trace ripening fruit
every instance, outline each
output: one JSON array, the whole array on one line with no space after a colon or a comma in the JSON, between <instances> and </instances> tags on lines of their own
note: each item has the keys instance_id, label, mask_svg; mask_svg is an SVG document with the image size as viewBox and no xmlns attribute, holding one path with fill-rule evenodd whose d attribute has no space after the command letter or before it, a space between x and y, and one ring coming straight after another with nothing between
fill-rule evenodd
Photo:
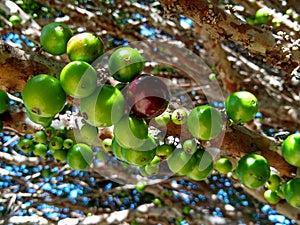
<instances>
[{"instance_id":1,"label":"ripening fruit","mask_svg":"<svg viewBox=\"0 0 300 225\"><path fill-rule=\"evenodd\" d=\"M132 81L135 77L141 73L144 67L144 62L145 60L140 53L136 49L129 47L122 47L118 49L110 56L108 63L108 68L109 72L113 77L114 79L119 81L122 82L128 82Z\"/></svg>"},{"instance_id":2,"label":"ripening fruit","mask_svg":"<svg viewBox=\"0 0 300 225\"><path fill-rule=\"evenodd\" d=\"M300 133L295 133L290 135L283 141L282 148L282 154L285 160L291 165L298 167L300 167Z\"/></svg>"},{"instance_id":3,"label":"ripening fruit","mask_svg":"<svg viewBox=\"0 0 300 225\"><path fill-rule=\"evenodd\" d=\"M258 111L258 101L256 97L251 93L247 91L237 91L228 96L225 103L225 109L228 116L233 122L238 123L244 123L248 122L253 119Z\"/></svg>"},{"instance_id":4,"label":"ripening fruit","mask_svg":"<svg viewBox=\"0 0 300 225\"><path fill-rule=\"evenodd\" d=\"M9 107L9 97L7 93L8 92L6 92L2 90L0 90L0 114L1 114L7 111Z\"/></svg>"},{"instance_id":5,"label":"ripening fruit","mask_svg":"<svg viewBox=\"0 0 300 225\"><path fill-rule=\"evenodd\" d=\"M71 149L68 150L67 157L67 162L69 166L73 169L78 170L84 170L88 168L92 163L93 157L93 152L90 146L87 145L82 143L78 143L74 145L73 145Z\"/></svg>"},{"instance_id":6,"label":"ripening fruit","mask_svg":"<svg viewBox=\"0 0 300 225\"><path fill-rule=\"evenodd\" d=\"M221 157L223 158L219 158L216 162L215 167L216 165L216 169L219 173L223 174L226 174L232 171L232 163L229 158Z\"/></svg>"},{"instance_id":7,"label":"ripening fruit","mask_svg":"<svg viewBox=\"0 0 300 225\"><path fill-rule=\"evenodd\" d=\"M88 96L93 93L96 88L97 84L97 73L95 69L89 64L83 61L74 61L69 63L62 69L62 70L60 74L60 82L62 87L66 93L67 94L72 97L77 98L83 98Z\"/></svg>"},{"instance_id":8,"label":"ripening fruit","mask_svg":"<svg viewBox=\"0 0 300 225\"><path fill-rule=\"evenodd\" d=\"M107 127L112 125L118 122L122 117L124 113L125 104L125 100L123 94L116 88L109 85L105 85L98 87L94 93L89 96L80 100L80 111L86 121L92 125L98 127Z\"/></svg>"},{"instance_id":9,"label":"ripening fruit","mask_svg":"<svg viewBox=\"0 0 300 225\"><path fill-rule=\"evenodd\" d=\"M243 184L247 187L253 189L254 189L258 188L262 186L269 180L270 174L270 167L268 161L262 156L258 154L252 153L243 156L238 162L237 168L236 169L236 173L238 178L241 182Z\"/></svg>"},{"instance_id":10,"label":"ripening fruit","mask_svg":"<svg viewBox=\"0 0 300 225\"><path fill-rule=\"evenodd\" d=\"M132 114L137 117L144 118L154 118L163 113L167 108L169 103L170 97L169 90L167 86L160 78L150 75L140 75L135 78L125 89L125 95L127 102Z\"/></svg>"},{"instance_id":11,"label":"ripening fruit","mask_svg":"<svg viewBox=\"0 0 300 225\"><path fill-rule=\"evenodd\" d=\"M32 114L43 117L52 117L58 113L62 110L66 102L66 94L62 88L59 80L54 77L50 75L44 74L41 74L34 76L28 80L22 92L22 96L25 106Z\"/></svg>"},{"instance_id":12,"label":"ripening fruit","mask_svg":"<svg viewBox=\"0 0 300 225\"><path fill-rule=\"evenodd\" d=\"M72 30L65 24L60 22L54 22L49 24L48 24L42 28L40 39L41 44L44 50L49 53L53 55L60 55L66 53L66 49L67 43L72 36L73 34Z\"/></svg>"},{"instance_id":13,"label":"ripening fruit","mask_svg":"<svg viewBox=\"0 0 300 225\"><path fill-rule=\"evenodd\" d=\"M91 63L99 57L104 53L104 48L102 40L94 34L89 32L82 32L84 33L79 33L75 35L70 38L67 44L67 53L71 61L84 61L88 63Z\"/></svg>"},{"instance_id":14,"label":"ripening fruit","mask_svg":"<svg viewBox=\"0 0 300 225\"><path fill-rule=\"evenodd\" d=\"M187 121L188 130L189 130L193 137L194 137L200 140L210 140L214 138L220 134L222 129L223 121L220 112L216 109L210 106L204 105L200 106L198 106L193 109L188 116Z\"/></svg>"}]
</instances>

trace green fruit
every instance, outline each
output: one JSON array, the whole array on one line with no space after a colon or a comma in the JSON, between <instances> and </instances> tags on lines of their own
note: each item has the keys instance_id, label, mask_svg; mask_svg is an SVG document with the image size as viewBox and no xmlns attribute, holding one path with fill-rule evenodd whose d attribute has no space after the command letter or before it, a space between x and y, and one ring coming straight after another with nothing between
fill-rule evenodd
<instances>
[{"instance_id":1,"label":"green fruit","mask_svg":"<svg viewBox=\"0 0 300 225\"><path fill-rule=\"evenodd\" d=\"M32 139L24 138L22 139L21 139L17 145L18 149L25 153L29 153L33 151L34 147L34 141Z\"/></svg>"},{"instance_id":2,"label":"green fruit","mask_svg":"<svg viewBox=\"0 0 300 225\"><path fill-rule=\"evenodd\" d=\"M223 121L220 112L216 109L210 106L202 105L204 106L198 106L193 109L188 116L187 121L188 129L193 136L194 137L200 140L210 140L218 136L220 133L222 129Z\"/></svg>"},{"instance_id":3,"label":"green fruit","mask_svg":"<svg viewBox=\"0 0 300 225\"><path fill-rule=\"evenodd\" d=\"M14 27L16 27L20 25L22 20L21 19L19 15L11 15L9 18L9 22L11 22Z\"/></svg>"},{"instance_id":4,"label":"green fruit","mask_svg":"<svg viewBox=\"0 0 300 225\"><path fill-rule=\"evenodd\" d=\"M68 138L63 141L63 146L65 149L69 149L73 146L74 142L72 139Z\"/></svg>"},{"instance_id":5,"label":"green fruit","mask_svg":"<svg viewBox=\"0 0 300 225\"><path fill-rule=\"evenodd\" d=\"M230 160L231 159L225 158L219 158L216 162L216 169L219 173L224 174L226 174L232 171L232 164Z\"/></svg>"},{"instance_id":6,"label":"green fruit","mask_svg":"<svg viewBox=\"0 0 300 225\"><path fill-rule=\"evenodd\" d=\"M0 90L0 114L1 114L7 111L9 107L9 97L7 93L8 92L6 92L2 90Z\"/></svg>"},{"instance_id":7,"label":"green fruit","mask_svg":"<svg viewBox=\"0 0 300 225\"><path fill-rule=\"evenodd\" d=\"M250 153L243 156L238 162L238 164L236 170L237 176L241 183L245 185L245 186L249 188L254 189L258 188L262 186L269 180L270 174L270 167L266 159L262 156L254 153Z\"/></svg>"},{"instance_id":8,"label":"green fruit","mask_svg":"<svg viewBox=\"0 0 300 225\"><path fill-rule=\"evenodd\" d=\"M197 150L197 143L196 141L192 139L187 139L189 140L185 140L183 144L183 149L186 153L190 154L194 154Z\"/></svg>"},{"instance_id":9,"label":"green fruit","mask_svg":"<svg viewBox=\"0 0 300 225\"><path fill-rule=\"evenodd\" d=\"M187 118L188 114L186 110L182 109L176 109L176 111L175 109L171 115L171 119L173 123L177 125L181 125L185 123L187 120Z\"/></svg>"},{"instance_id":10,"label":"green fruit","mask_svg":"<svg viewBox=\"0 0 300 225\"><path fill-rule=\"evenodd\" d=\"M300 134L298 133L297 133L289 135L283 142L282 147L282 154L285 160L291 165L298 167L300 167Z\"/></svg>"},{"instance_id":11,"label":"green fruit","mask_svg":"<svg viewBox=\"0 0 300 225\"><path fill-rule=\"evenodd\" d=\"M112 139L110 138L105 138L101 143L103 149L107 152L111 152L112 150Z\"/></svg>"},{"instance_id":12,"label":"green fruit","mask_svg":"<svg viewBox=\"0 0 300 225\"><path fill-rule=\"evenodd\" d=\"M141 193L145 191L143 190L145 190L147 186L146 182L142 181L141 181L137 182L137 183L135 187L137 191Z\"/></svg>"},{"instance_id":13,"label":"green fruit","mask_svg":"<svg viewBox=\"0 0 300 225\"><path fill-rule=\"evenodd\" d=\"M115 138L113 138L112 141L112 151L116 157L117 158L122 161L124 161L125 160L122 154L123 147L120 146L118 142L117 142Z\"/></svg>"},{"instance_id":14,"label":"green fruit","mask_svg":"<svg viewBox=\"0 0 300 225\"><path fill-rule=\"evenodd\" d=\"M104 48L102 40L94 34L92 33L87 32L83 32L75 35L71 37L67 44L67 53L71 61L84 61L88 63L91 63L99 57L104 53Z\"/></svg>"},{"instance_id":15,"label":"green fruit","mask_svg":"<svg viewBox=\"0 0 300 225\"><path fill-rule=\"evenodd\" d=\"M84 118L92 125L99 127L107 127L112 125L118 122L122 117L124 113L125 101L123 94L116 88L108 85L103 85L102 87L98 87L95 92L91 95L85 98L81 99L80 106L80 110Z\"/></svg>"},{"instance_id":16,"label":"green fruit","mask_svg":"<svg viewBox=\"0 0 300 225\"><path fill-rule=\"evenodd\" d=\"M54 160L61 161L65 161L67 158L67 151L63 149L58 149L60 150L55 150L57 151L53 152L53 157L56 159Z\"/></svg>"},{"instance_id":17,"label":"green fruit","mask_svg":"<svg viewBox=\"0 0 300 225\"><path fill-rule=\"evenodd\" d=\"M156 151L156 156L157 156L163 160L168 158L173 152L174 150L174 146L164 143L164 144L157 146Z\"/></svg>"},{"instance_id":18,"label":"green fruit","mask_svg":"<svg viewBox=\"0 0 300 225\"><path fill-rule=\"evenodd\" d=\"M175 149L171 156L168 158L167 163L170 170L174 173L180 175L185 175L191 171L193 170L196 165L197 161L195 156L187 153L182 149L180 148L176 148L178 149Z\"/></svg>"},{"instance_id":19,"label":"green fruit","mask_svg":"<svg viewBox=\"0 0 300 225\"><path fill-rule=\"evenodd\" d=\"M140 119L133 116L128 116L126 115L122 117L122 118L119 122L114 125L114 131L113 129L114 136L120 145L121 146L125 148L132 148L134 149L140 147L146 140L148 136L148 126L145 120L144 119Z\"/></svg>"},{"instance_id":20,"label":"green fruit","mask_svg":"<svg viewBox=\"0 0 300 225\"><path fill-rule=\"evenodd\" d=\"M69 166L73 169L78 170L84 170L88 168L92 163L93 157L93 152L91 148L87 145L82 143L78 143L78 144L73 145L71 149L70 148L67 154L67 162Z\"/></svg>"},{"instance_id":21,"label":"green fruit","mask_svg":"<svg viewBox=\"0 0 300 225\"><path fill-rule=\"evenodd\" d=\"M160 126L165 126L170 122L171 118L171 114L169 113L164 113L154 118L155 122Z\"/></svg>"},{"instance_id":22,"label":"green fruit","mask_svg":"<svg viewBox=\"0 0 300 225\"><path fill-rule=\"evenodd\" d=\"M48 141L49 140L56 135L56 131L54 127L50 126L45 128L45 132L47 136Z\"/></svg>"},{"instance_id":23,"label":"green fruit","mask_svg":"<svg viewBox=\"0 0 300 225\"><path fill-rule=\"evenodd\" d=\"M271 20L271 13L272 13L271 9L270 9L266 7L262 8L261 8L256 11L255 16L255 22L258 24L264 24Z\"/></svg>"},{"instance_id":24,"label":"green fruit","mask_svg":"<svg viewBox=\"0 0 300 225\"><path fill-rule=\"evenodd\" d=\"M122 82L128 82L132 81L135 77L141 73L144 67L144 62L145 60L137 50L133 48L129 47L122 47L118 49L110 56L108 64L108 68L109 72L114 78L115 79Z\"/></svg>"},{"instance_id":25,"label":"green fruit","mask_svg":"<svg viewBox=\"0 0 300 225\"><path fill-rule=\"evenodd\" d=\"M149 176L153 176L158 174L159 172L159 164L148 164L146 165L145 166L145 171L148 177Z\"/></svg>"},{"instance_id":26,"label":"green fruit","mask_svg":"<svg viewBox=\"0 0 300 225\"><path fill-rule=\"evenodd\" d=\"M31 121L40 125L43 127L47 127L50 126L54 118L54 116L48 117L46 117L40 116L36 114L31 112L27 109L26 110L26 114Z\"/></svg>"},{"instance_id":27,"label":"green fruit","mask_svg":"<svg viewBox=\"0 0 300 225\"><path fill-rule=\"evenodd\" d=\"M52 76L45 74L39 74L29 79L26 84L23 90L22 95L25 106L33 115L44 117L52 117L58 113L62 110L66 102L66 95L60 84L59 80Z\"/></svg>"},{"instance_id":28,"label":"green fruit","mask_svg":"<svg viewBox=\"0 0 300 225\"><path fill-rule=\"evenodd\" d=\"M62 87L66 93L67 94L75 98L83 98L88 96L93 93L96 88L97 84L97 73L95 69L89 64L83 61L75 61L68 63L62 70L60 74L60 82Z\"/></svg>"},{"instance_id":29,"label":"green fruit","mask_svg":"<svg viewBox=\"0 0 300 225\"><path fill-rule=\"evenodd\" d=\"M81 136L82 136L85 143L89 144L93 144L98 138L99 133L98 132L98 128L94 126L87 123L86 123L81 127L80 132Z\"/></svg>"},{"instance_id":30,"label":"green fruit","mask_svg":"<svg viewBox=\"0 0 300 225\"><path fill-rule=\"evenodd\" d=\"M267 187L269 190L276 191L278 190L281 182L281 179L279 175L275 174L271 174L270 177L267 182Z\"/></svg>"},{"instance_id":31,"label":"green fruit","mask_svg":"<svg viewBox=\"0 0 300 225\"><path fill-rule=\"evenodd\" d=\"M59 126L56 130L56 135L57 135L63 138L67 135L67 131L68 132L66 127L63 125Z\"/></svg>"},{"instance_id":32,"label":"green fruit","mask_svg":"<svg viewBox=\"0 0 300 225\"><path fill-rule=\"evenodd\" d=\"M49 149L54 151L59 150L63 147L63 138L62 138L59 136L55 136L51 138L49 142Z\"/></svg>"},{"instance_id":33,"label":"green fruit","mask_svg":"<svg viewBox=\"0 0 300 225\"><path fill-rule=\"evenodd\" d=\"M258 111L258 101L256 97L251 93L247 91L238 91L233 93L226 98L225 107L226 112L228 116L233 122L240 123L244 123L248 122L253 119Z\"/></svg>"},{"instance_id":34,"label":"green fruit","mask_svg":"<svg viewBox=\"0 0 300 225\"><path fill-rule=\"evenodd\" d=\"M38 143L34 145L34 147L33 151L34 155L38 156L42 156L42 157L46 156L48 149L46 145L42 143Z\"/></svg>"},{"instance_id":35,"label":"green fruit","mask_svg":"<svg viewBox=\"0 0 300 225\"><path fill-rule=\"evenodd\" d=\"M53 55L60 55L66 53L66 49L67 43L71 37L72 37L73 33L69 27L65 24L60 22L54 22L49 24L48 24L42 28L40 39L41 44L44 50Z\"/></svg>"},{"instance_id":36,"label":"green fruit","mask_svg":"<svg viewBox=\"0 0 300 225\"><path fill-rule=\"evenodd\" d=\"M152 161L155 156L156 152L156 143L153 137L149 135L143 145L136 149L130 149L122 148L122 155L125 161L132 165L137 166L142 166L148 164Z\"/></svg>"},{"instance_id":37,"label":"green fruit","mask_svg":"<svg viewBox=\"0 0 300 225\"><path fill-rule=\"evenodd\" d=\"M292 206L296 208L300 208L300 178L293 178L286 183L284 187L284 195L287 202Z\"/></svg>"},{"instance_id":38,"label":"green fruit","mask_svg":"<svg viewBox=\"0 0 300 225\"><path fill-rule=\"evenodd\" d=\"M268 203L272 204L276 204L280 201L280 197L278 196L276 191L273 191L269 189L264 192L264 196L265 200L267 200Z\"/></svg>"},{"instance_id":39,"label":"green fruit","mask_svg":"<svg viewBox=\"0 0 300 225\"><path fill-rule=\"evenodd\" d=\"M206 179L213 171L214 166L214 162L212 157L210 153L202 149L198 149L198 150L193 156L197 157L196 158L196 164L193 170L188 173L187 176L193 180L200 181Z\"/></svg>"},{"instance_id":40,"label":"green fruit","mask_svg":"<svg viewBox=\"0 0 300 225\"><path fill-rule=\"evenodd\" d=\"M35 133L33 138L35 142L42 143L46 143L47 139L47 135L46 135L45 131L41 130L42 131L38 131Z\"/></svg>"}]
</instances>

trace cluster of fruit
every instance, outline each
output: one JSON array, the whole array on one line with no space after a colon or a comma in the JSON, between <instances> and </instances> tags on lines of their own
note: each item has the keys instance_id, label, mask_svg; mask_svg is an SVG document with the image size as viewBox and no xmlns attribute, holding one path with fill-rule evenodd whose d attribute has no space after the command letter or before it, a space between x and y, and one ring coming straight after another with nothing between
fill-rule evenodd
<instances>
[{"instance_id":1,"label":"cluster of fruit","mask_svg":"<svg viewBox=\"0 0 300 225\"><path fill-rule=\"evenodd\" d=\"M68 165L72 168L78 170L85 170L92 162L93 156L93 152L90 146L86 144L82 143L74 143L73 139L67 137L67 130L63 125L57 129L51 126L50 126L42 130L38 131L34 134L33 138L22 138L16 146L23 152L27 154L32 153L36 156L46 157L50 157L52 155L55 160L60 161L67 161Z\"/></svg>"},{"instance_id":2,"label":"cluster of fruit","mask_svg":"<svg viewBox=\"0 0 300 225\"><path fill-rule=\"evenodd\" d=\"M97 84L97 73L95 69L90 63L104 53L102 41L93 34L87 32L74 35L67 25L60 23L52 23L44 27L41 34L41 44L46 52L56 55L67 53L71 61L62 69L59 79L50 75L42 74L34 76L27 82L22 93L24 103L29 119L44 126L46 131L55 115L61 111L66 102L67 96L79 99L79 107L84 123L80 131L82 135L86 137L85 143L76 143L69 149L63 146L53 151L52 140L48 138L48 146L55 158L55 153L60 150L65 150L64 154L69 165L75 169L86 169L92 161L92 152L91 147L93 140L98 138L98 127L113 127L113 138L102 140L102 147L109 154L124 162L138 167L142 176L156 176L160 171L161 161L166 161L170 171L175 174L188 176L195 180L202 180L208 177L215 167L220 173L226 174L232 172L237 179L248 188L258 188L268 184L274 178L270 173L270 167L267 161L263 156L253 153L242 156L235 169L228 158L220 158L214 163L213 156L200 145L201 141L208 141L217 137L222 131L225 120L219 110L209 105L196 106L190 112L183 108L176 109L170 113L169 104L171 95L167 85L161 78L148 74L143 74L145 59L136 48L126 47L120 47L110 55L108 63L108 72L118 84L114 86L107 84ZM228 119L233 123L246 123L253 119L258 110L258 101L254 95L246 91L237 91L228 96L225 102L225 109ZM151 121L155 121L158 126L167 126L170 122L180 126L185 124L192 138L183 141L179 144L158 143L149 131ZM285 190L290 190L297 181L291 180L285 184ZM265 195L266 199L274 194L268 190ZM289 203L291 198L286 194L285 198ZM81 164L84 166L75 166Z\"/></svg>"}]
</instances>

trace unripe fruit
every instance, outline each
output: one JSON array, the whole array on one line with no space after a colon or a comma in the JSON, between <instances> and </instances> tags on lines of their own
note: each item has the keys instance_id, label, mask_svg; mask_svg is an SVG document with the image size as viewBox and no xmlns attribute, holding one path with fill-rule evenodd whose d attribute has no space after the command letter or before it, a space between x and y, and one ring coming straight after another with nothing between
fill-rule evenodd
<instances>
[{"instance_id":1,"label":"unripe fruit","mask_svg":"<svg viewBox=\"0 0 300 225\"><path fill-rule=\"evenodd\" d=\"M132 81L135 77L141 73L144 67L144 62L145 60L137 50L133 48L129 47L122 47L118 49L110 56L108 64L108 68L109 72L114 78L115 79L121 82L128 82Z\"/></svg>"},{"instance_id":2,"label":"unripe fruit","mask_svg":"<svg viewBox=\"0 0 300 225\"><path fill-rule=\"evenodd\" d=\"M192 135L194 137L200 140L210 140L214 138L220 134L222 129L223 121L220 112L216 109L210 106L202 105L203 106L198 106L193 109L188 116L188 117L187 121L188 129Z\"/></svg>"},{"instance_id":3,"label":"unripe fruit","mask_svg":"<svg viewBox=\"0 0 300 225\"><path fill-rule=\"evenodd\" d=\"M177 150L176 148L170 157L169 157L167 161L169 168L172 172L177 174L180 175L185 175L191 171L192 171L195 166L197 162L196 157L185 152L183 149L179 148Z\"/></svg>"},{"instance_id":4,"label":"unripe fruit","mask_svg":"<svg viewBox=\"0 0 300 225\"><path fill-rule=\"evenodd\" d=\"M63 146L65 149L69 149L73 146L74 142L72 139L68 138L63 141Z\"/></svg>"},{"instance_id":5,"label":"unripe fruit","mask_svg":"<svg viewBox=\"0 0 300 225\"><path fill-rule=\"evenodd\" d=\"M176 109L176 111L175 109L171 115L171 119L173 123L177 125L181 125L185 123L187 120L188 113L187 112L185 109Z\"/></svg>"},{"instance_id":6,"label":"unripe fruit","mask_svg":"<svg viewBox=\"0 0 300 225\"><path fill-rule=\"evenodd\" d=\"M192 139L187 139L189 140L185 140L183 144L183 149L186 153L190 154L194 154L197 150L197 143L196 141Z\"/></svg>"},{"instance_id":7,"label":"unripe fruit","mask_svg":"<svg viewBox=\"0 0 300 225\"><path fill-rule=\"evenodd\" d=\"M22 20L19 15L11 15L9 18L9 22L11 22L14 28L15 27L16 27L20 25Z\"/></svg>"},{"instance_id":8,"label":"unripe fruit","mask_svg":"<svg viewBox=\"0 0 300 225\"><path fill-rule=\"evenodd\" d=\"M110 138L105 138L101 143L102 148L107 152L111 152L112 150L112 139Z\"/></svg>"},{"instance_id":9,"label":"unripe fruit","mask_svg":"<svg viewBox=\"0 0 300 225\"><path fill-rule=\"evenodd\" d=\"M300 178L294 178L290 180L284 185L284 195L287 202L292 206L296 208L300 208Z\"/></svg>"},{"instance_id":10,"label":"unripe fruit","mask_svg":"<svg viewBox=\"0 0 300 225\"><path fill-rule=\"evenodd\" d=\"M219 173L223 174L227 174L227 173L231 172L232 168L232 164L230 160L227 158L219 158L216 162L216 169Z\"/></svg>"},{"instance_id":11,"label":"unripe fruit","mask_svg":"<svg viewBox=\"0 0 300 225\"><path fill-rule=\"evenodd\" d=\"M35 144L34 147L33 151L34 155L39 156L44 156L42 157L46 156L48 149L46 145L42 143L37 143L39 144Z\"/></svg>"},{"instance_id":12,"label":"unripe fruit","mask_svg":"<svg viewBox=\"0 0 300 225\"><path fill-rule=\"evenodd\" d=\"M33 138L34 140L35 141L39 143L46 143L47 139L47 135L46 135L45 131L41 130L42 131L38 131L35 133Z\"/></svg>"},{"instance_id":13,"label":"unripe fruit","mask_svg":"<svg viewBox=\"0 0 300 225\"><path fill-rule=\"evenodd\" d=\"M32 114L37 115L43 117L52 117L58 113L62 110L65 104L66 100L66 95L60 84L59 80L52 76L45 74L39 74L29 79L26 84L23 90L22 95L25 106Z\"/></svg>"},{"instance_id":14,"label":"unripe fruit","mask_svg":"<svg viewBox=\"0 0 300 225\"><path fill-rule=\"evenodd\" d=\"M291 165L298 167L300 167L300 134L298 133L297 133L289 135L283 142L282 147L282 154L285 160Z\"/></svg>"},{"instance_id":15,"label":"unripe fruit","mask_svg":"<svg viewBox=\"0 0 300 225\"><path fill-rule=\"evenodd\" d=\"M157 146L156 151L156 156L160 157L162 160L166 159L172 154L174 150L174 146L173 146L169 144L164 143L164 144Z\"/></svg>"},{"instance_id":16,"label":"unripe fruit","mask_svg":"<svg viewBox=\"0 0 300 225\"><path fill-rule=\"evenodd\" d=\"M40 39L41 44L44 50L51 54L56 55L60 55L65 53L66 49L67 43L71 37L72 37L73 33L69 27L65 24L60 22L55 22L48 24L42 28Z\"/></svg>"},{"instance_id":17,"label":"unripe fruit","mask_svg":"<svg viewBox=\"0 0 300 225\"><path fill-rule=\"evenodd\" d=\"M124 113L125 101L123 94L116 88L108 85L103 85L102 87L98 87L93 94L85 98L81 99L80 105L80 109L81 113L86 121L93 125L97 127L107 127L112 125L118 122L122 117Z\"/></svg>"},{"instance_id":18,"label":"unripe fruit","mask_svg":"<svg viewBox=\"0 0 300 225\"><path fill-rule=\"evenodd\" d=\"M71 61L84 61L88 63L91 63L104 53L104 48L102 40L94 34L92 33L86 32L82 32L84 33L79 33L71 37L67 44L67 53Z\"/></svg>"},{"instance_id":19,"label":"unripe fruit","mask_svg":"<svg viewBox=\"0 0 300 225\"><path fill-rule=\"evenodd\" d=\"M164 113L154 118L155 122L160 126L165 126L170 122L171 118L171 114L169 113Z\"/></svg>"},{"instance_id":20,"label":"unripe fruit","mask_svg":"<svg viewBox=\"0 0 300 225\"><path fill-rule=\"evenodd\" d=\"M269 189L264 192L264 197L266 201L267 199L268 203L272 204L276 204L280 201L280 197L278 196L276 191L273 191Z\"/></svg>"},{"instance_id":21,"label":"unripe fruit","mask_svg":"<svg viewBox=\"0 0 300 225\"><path fill-rule=\"evenodd\" d=\"M63 147L63 139L59 136L55 136L51 138L49 142L49 149L54 151L59 150Z\"/></svg>"},{"instance_id":22,"label":"unripe fruit","mask_svg":"<svg viewBox=\"0 0 300 225\"><path fill-rule=\"evenodd\" d=\"M18 149L25 153L29 153L33 151L34 147L34 143L32 139L24 138L22 139L21 139L17 145Z\"/></svg>"},{"instance_id":23,"label":"unripe fruit","mask_svg":"<svg viewBox=\"0 0 300 225\"><path fill-rule=\"evenodd\" d=\"M67 94L75 98L83 98L88 96L93 93L96 88L97 84L97 73L95 69L89 64L83 61L75 61L68 63L62 70L60 74L60 82L62 87L66 93Z\"/></svg>"},{"instance_id":24,"label":"unripe fruit","mask_svg":"<svg viewBox=\"0 0 300 225\"><path fill-rule=\"evenodd\" d=\"M258 111L258 101L256 97L251 93L247 91L238 91L233 93L226 98L225 107L226 112L228 116L233 122L240 123L244 123L248 122L253 119Z\"/></svg>"},{"instance_id":25,"label":"unripe fruit","mask_svg":"<svg viewBox=\"0 0 300 225\"><path fill-rule=\"evenodd\" d=\"M53 152L53 157L56 159L54 160L61 161L65 161L67 158L67 151L63 149L58 149L60 150L55 150L57 151Z\"/></svg>"},{"instance_id":26,"label":"unripe fruit","mask_svg":"<svg viewBox=\"0 0 300 225\"><path fill-rule=\"evenodd\" d=\"M72 146L72 148L68 151L67 156L67 162L69 166L73 169L78 170L84 170L88 168L92 163L93 157L93 152L91 148L87 145L82 143L79 143Z\"/></svg>"}]
</instances>

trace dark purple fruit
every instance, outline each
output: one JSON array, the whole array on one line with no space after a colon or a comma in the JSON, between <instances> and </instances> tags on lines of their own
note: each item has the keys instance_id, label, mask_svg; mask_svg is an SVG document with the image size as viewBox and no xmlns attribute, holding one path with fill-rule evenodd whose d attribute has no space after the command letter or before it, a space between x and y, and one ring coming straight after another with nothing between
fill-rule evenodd
<instances>
[{"instance_id":1,"label":"dark purple fruit","mask_svg":"<svg viewBox=\"0 0 300 225\"><path fill-rule=\"evenodd\" d=\"M131 113L138 117L145 118L153 118L161 114L165 111L168 106L170 98L170 94L167 86L160 78L150 75L144 75L144 74L135 78L125 89L125 94L128 105Z\"/></svg>"}]
</instances>

